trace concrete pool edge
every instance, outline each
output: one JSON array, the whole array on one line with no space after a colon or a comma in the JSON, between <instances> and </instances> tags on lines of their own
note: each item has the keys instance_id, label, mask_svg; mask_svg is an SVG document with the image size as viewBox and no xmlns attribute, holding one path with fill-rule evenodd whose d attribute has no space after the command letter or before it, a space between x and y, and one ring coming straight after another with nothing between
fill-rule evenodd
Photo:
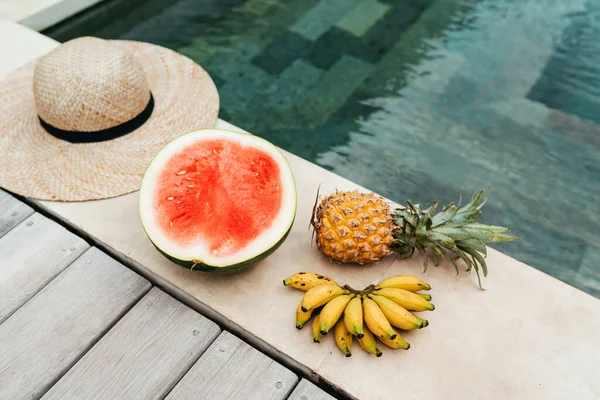
<instances>
[{"instance_id":1,"label":"concrete pool edge","mask_svg":"<svg viewBox=\"0 0 600 400\"><path fill-rule=\"evenodd\" d=\"M0 16L10 21L21 24L24 26L37 31L41 31L61 22L86 9L102 2L102 0L47 0L24 3L17 0L9 0L0 5Z\"/></svg>"}]
</instances>

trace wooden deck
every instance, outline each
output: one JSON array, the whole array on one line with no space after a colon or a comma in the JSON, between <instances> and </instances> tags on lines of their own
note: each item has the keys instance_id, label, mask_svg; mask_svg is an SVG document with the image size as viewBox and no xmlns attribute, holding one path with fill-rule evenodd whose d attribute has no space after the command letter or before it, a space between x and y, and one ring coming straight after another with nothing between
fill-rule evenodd
<instances>
[{"instance_id":1,"label":"wooden deck","mask_svg":"<svg viewBox=\"0 0 600 400\"><path fill-rule=\"evenodd\" d=\"M147 280L41 214L0 190L0 399L192 399L256 399L331 400L333 397L217 325L212 321L155 287Z\"/></svg>"}]
</instances>

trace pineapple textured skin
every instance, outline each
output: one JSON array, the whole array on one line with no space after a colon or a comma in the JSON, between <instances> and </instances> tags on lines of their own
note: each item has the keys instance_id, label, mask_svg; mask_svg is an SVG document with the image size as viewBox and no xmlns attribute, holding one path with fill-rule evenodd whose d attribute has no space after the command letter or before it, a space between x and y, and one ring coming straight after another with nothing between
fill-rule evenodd
<instances>
[{"instance_id":1,"label":"pineapple textured skin","mask_svg":"<svg viewBox=\"0 0 600 400\"><path fill-rule=\"evenodd\" d=\"M315 210L312 224L316 234L316 244L321 251L332 260L343 263L371 264L392 253L391 246L394 241L394 217L388 203L381 198L372 193L360 193L356 190L349 192L336 192L323 199Z\"/></svg>"},{"instance_id":2,"label":"pineapple textured skin","mask_svg":"<svg viewBox=\"0 0 600 400\"><path fill-rule=\"evenodd\" d=\"M454 266L458 275L459 271L457 260L463 261L468 272L474 268L481 288L480 269L484 277L488 274L486 261L487 251L485 243L517 241L521 239L506 233L509 229L501 226L487 225L476 221L481 215L481 209L486 202L483 190L472 196L471 201L462 207L453 203L443 206L440 212L436 213L438 201L431 202L427 209L422 209L419 205L407 200L407 206L400 206L392 211L388 203L382 198L372 193L360 193L356 190L351 192L337 192L327 197L318 204L318 192L311 222L317 236L316 243L321 252L333 260L343 263L369 264L377 261L393 252L402 258L410 258L416 250L422 255L425 273L430 257L437 266L441 260L449 260Z\"/></svg>"}]
</instances>

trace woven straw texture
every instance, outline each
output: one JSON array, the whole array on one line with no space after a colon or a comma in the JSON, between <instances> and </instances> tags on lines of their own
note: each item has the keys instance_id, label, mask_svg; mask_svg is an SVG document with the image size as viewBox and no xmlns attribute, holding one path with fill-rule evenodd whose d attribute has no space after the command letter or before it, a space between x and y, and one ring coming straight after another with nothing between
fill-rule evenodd
<instances>
[{"instance_id":1,"label":"woven straw texture","mask_svg":"<svg viewBox=\"0 0 600 400\"><path fill-rule=\"evenodd\" d=\"M133 118L143 111L150 98L148 83L142 66L130 52L109 42L97 38L85 37L65 43L39 60L34 73L33 86L37 112L44 121L60 129L72 131L96 131L117 126Z\"/></svg>"},{"instance_id":2,"label":"woven straw texture","mask_svg":"<svg viewBox=\"0 0 600 400\"><path fill-rule=\"evenodd\" d=\"M43 200L78 201L109 198L137 191L145 170L154 155L171 140L184 133L198 129L214 127L218 116L219 100L217 89L207 72L191 60L169 49L146 43L130 41L108 41L130 51L143 68L148 85L155 99L155 106L151 117L140 128L126 135L109 141L92 143L70 143L56 138L45 131L39 123L33 91L34 62L30 63L11 74L0 86L0 109L2 113L0 120L0 186L27 197ZM86 127L94 126L105 127L115 122L104 116L100 115L85 122ZM59 104L55 107L48 107L47 115L67 106ZM123 114L116 112L110 115L118 121ZM70 123L61 119L64 127ZM62 101L68 104L68 97L64 97Z\"/></svg>"}]
</instances>

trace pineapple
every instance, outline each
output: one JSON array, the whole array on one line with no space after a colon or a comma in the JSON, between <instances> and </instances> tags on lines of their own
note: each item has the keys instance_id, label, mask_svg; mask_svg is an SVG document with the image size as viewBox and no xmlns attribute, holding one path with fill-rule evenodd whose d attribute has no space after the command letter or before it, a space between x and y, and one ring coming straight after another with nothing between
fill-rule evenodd
<instances>
[{"instance_id":1,"label":"pineapple","mask_svg":"<svg viewBox=\"0 0 600 400\"><path fill-rule=\"evenodd\" d=\"M476 221L486 200L483 195L483 190L473 196L469 203L460 208L453 203L443 207L440 212L436 214L438 202L432 202L429 208L423 210L416 204L407 200L407 207L401 206L393 211L390 206L384 199L372 193L362 193L356 191L337 191L318 202L318 193L311 221L319 250L332 260L343 263L371 264L393 253L405 258L411 257L416 249L423 258L424 272L431 257L436 266L440 260L450 259L458 274L457 259L461 259L467 266L467 271L475 270L481 287L480 268L487 277L487 266L485 262L486 250L485 242L501 242L519 240L516 236L505 234L507 228L482 224Z\"/></svg>"}]
</instances>

